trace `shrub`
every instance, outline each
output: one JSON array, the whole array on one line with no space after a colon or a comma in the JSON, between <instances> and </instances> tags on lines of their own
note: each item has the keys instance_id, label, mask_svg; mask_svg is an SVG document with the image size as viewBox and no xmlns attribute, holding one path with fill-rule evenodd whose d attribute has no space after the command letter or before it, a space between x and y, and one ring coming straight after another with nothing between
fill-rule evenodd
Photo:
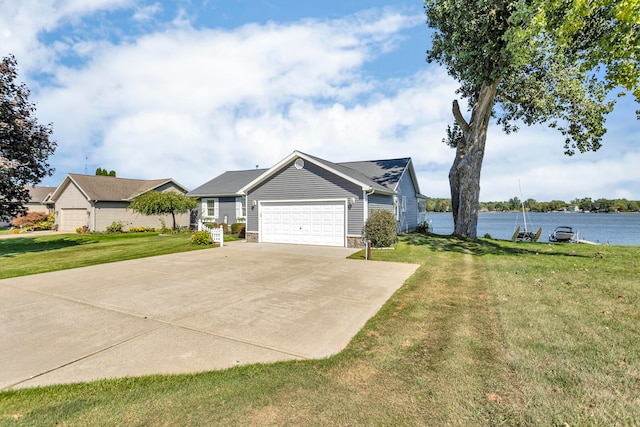
<instances>
[{"instance_id":1,"label":"shrub","mask_svg":"<svg viewBox=\"0 0 640 427\"><path fill-rule=\"evenodd\" d=\"M397 240L397 222L392 212L384 210L372 212L365 225L365 238L371 241L373 247L388 247L393 245Z\"/></svg>"},{"instance_id":2,"label":"shrub","mask_svg":"<svg viewBox=\"0 0 640 427\"><path fill-rule=\"evenodd\" d=\"M191 243L197 245L209 245L213 243L210 233L206 231L196 231L191 237Z\"/></svg>"},{"instance_id":3,"label":"shrub","mask_svg":"<svg viewBox=\"0 0 640 427\"><path fill-rule=\"evenodd\" d=\"M106 229L107 233L121 233L123 230L123 224L121 221L115 222L117 221L113 221L111 225L107 226Z\"/></svg>"},{"instance_id":4,"label":"shrub","mask_svg":"<svg viewBox=\"0 0 640 427\"><path fill-rule=\"evenodd\" d=\"M20 215L14 219L13 218L12 224L14 226L28 229L39 228L38 225L40 223L47 223L49 215L43 212L29 212L25 215ZM49 225L50 230L51 225ZM55 217L52 218L55 220ZM53 224L53 221L50 223Z\"/></svg>"},{"instance_id":5,"label":"shrub","mask_svg":"<svg viewBox=\"0 0 640 427\"><path fill-rule=\"evenodd\" d=\"M53 213L49 213L46 218L46 219L35 224L34 228L42 230L50 230L53 228L55 221L55 214Z\"/></svg>"},{"instance_id":6,"label":"shrub","mask_svg":"<svg viewBox=\"0 0 640 427\"><path fill-rule=\"evenodd\" d=\"M238 235L240 237L244 237L246 225L245 223L234 223L232 224L231 225L231 233L234 234Z\"/></svg>"},{"instance_id":7,"label":"shrub","mask_svg":"<svg viewBox=\"0 0 640 427\"><path fill-rule=\"evenodd\" d=\"M422 223L417 225L416 230L416 232L422 234L426 234L430 232L430 227L429 225L426 221Z\"/></svg>"},{"instance_id":8,"label":"shrub","mask_svg":"<svg viewBox=\"0 0 640 427\"><path fill-rule=\"evenodd\" d=\"M135 233L154 232L155 230L154 228L144 227L140 226L142 227L137 227L129 228L129 232Z\"/></svg>"}]
</instances>

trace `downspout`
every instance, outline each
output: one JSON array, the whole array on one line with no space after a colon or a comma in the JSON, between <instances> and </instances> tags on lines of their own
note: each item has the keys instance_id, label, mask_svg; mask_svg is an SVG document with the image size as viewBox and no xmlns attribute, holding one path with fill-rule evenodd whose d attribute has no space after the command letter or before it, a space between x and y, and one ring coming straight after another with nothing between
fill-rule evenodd
<instances>
[{"instance_id":1,"label":"downspout","mask_svg":"<svg viewBox=\"0 0 640 427\"><path fill-rule=\"evenodd\" d=\"M370 190L366 190L363 192L364 200L363 207L364 211L363 220L364 220L363 227L366 222L368 218L369 211L368 204L368 196L374 193L376 191L373 189L368 189Z\"/></svg>"},{"instance_id":2,"label":"downspout","mask_svg":"<svg viewBox=\"0 0 640 427\"><path fill-rule=\"evenodd\" d=\"M244 241L246 244L247 240L247 231L249 219L249 214L248 197L248 193L245 193L245 198L244 196L245 202L245 233L244 231L245 237Z\"/></svg>"}]
</instances>

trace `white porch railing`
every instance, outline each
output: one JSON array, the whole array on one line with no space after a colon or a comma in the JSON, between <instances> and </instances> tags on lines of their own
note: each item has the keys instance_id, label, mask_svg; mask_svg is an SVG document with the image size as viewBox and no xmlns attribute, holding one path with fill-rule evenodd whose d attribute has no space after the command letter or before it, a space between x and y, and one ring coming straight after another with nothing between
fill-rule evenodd
<instances>
[{"instance_id":1,"label":"white porch railing","mask_svg":"<svg viewBox=\"0 0 640 427\"><path fill-rule=\"evenodd\" d=\"M213 242L219 243L219 247L224 247L224 233L222 225L217 229L211 228L206 226L200 218L198 221L198 231L206 231L210 233Z\"/></svg>"}]
</instances>

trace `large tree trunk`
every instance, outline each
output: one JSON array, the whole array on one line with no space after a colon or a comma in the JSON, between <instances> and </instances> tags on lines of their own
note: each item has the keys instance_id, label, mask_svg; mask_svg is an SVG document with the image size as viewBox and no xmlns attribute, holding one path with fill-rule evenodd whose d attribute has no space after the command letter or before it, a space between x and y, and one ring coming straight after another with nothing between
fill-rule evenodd
<instances>
[{"instance_id":1,"label":"large tree trunk","mask_svg":"<svg viewBox=\"0 0 640 427\"><path fill-rule=\"evenodd\" d=\"M453 104L453 114L463 133L463 138L457 145L455 158L449 173L450 184L454 222L454 234L474 239L477 238L478 207L480 188L480 178L488 127L499 81L495 81L491 84L482 87L477 100L473 106L471 120L468 124L463 117L456 100Z\"/></svg>"}]
</instances>

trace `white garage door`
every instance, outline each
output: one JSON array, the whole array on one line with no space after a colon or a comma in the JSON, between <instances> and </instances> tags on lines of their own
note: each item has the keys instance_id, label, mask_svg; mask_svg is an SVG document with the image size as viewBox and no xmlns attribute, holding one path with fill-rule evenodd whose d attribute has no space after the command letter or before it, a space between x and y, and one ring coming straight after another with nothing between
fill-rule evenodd
<instances>
[{"instance_id":1,"label":"white garage door","mask_svg":"<svg viewBox=\"0 0 640 427\"><path fill-rule=\"evenodd\" d=\"M59 227L61 231L74 231L77 227L88 226L88 220L87 209L65 209L60 209L61 216L60 223L60 227Z\"/></svg>"},{"instance_id":2,"label":"white garage door","mask_svg":"<svg viewBox=\"0 0 640 427\"><path fill-rule=\"evenodd\" d=\"M280 203L261 203L261 214L260 229L262 242L304 244L314 245L345 246L345 207L344 202L311 202L297 203L284 202Z\"/></svg>"}]
</instances>

